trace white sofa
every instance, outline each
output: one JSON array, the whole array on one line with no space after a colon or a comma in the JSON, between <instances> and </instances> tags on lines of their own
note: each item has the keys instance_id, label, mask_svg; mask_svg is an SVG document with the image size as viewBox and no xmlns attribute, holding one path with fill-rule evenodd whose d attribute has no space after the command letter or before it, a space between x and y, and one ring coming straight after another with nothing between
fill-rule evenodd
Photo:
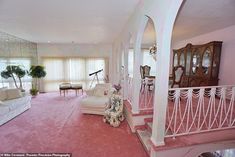
<instances>
[{"instance_id":1,"label":"white sofa","mask_svg":"<svg viewBox=\"0 0 235 157\"><path fill-rule=\"evenodd\" d=\"M81 112L85 114L91 114L104 115L105 110L110 103L110 98L113 93L115 90L110 83L107 83L103 84L97 84L94 89L90 90L91 91L86 91L87 95L88 96L81 100L80 104Z\"/></svg>"},{"instance_id":2,"label":"white sofa","mask_svg":"<svg viewBox=\"0 0 235 157\"><path fill-rule=\"evenodd\" d=\"M12 119L18 115L22 113L31 107L31 96L24 94L22 94L19 90L17 93L17 89L0 89L0 126ZM15 91L15 92L12 91L16 90ZM11 92L8 92L9 91Z\"/></svg>"}]
</instances>

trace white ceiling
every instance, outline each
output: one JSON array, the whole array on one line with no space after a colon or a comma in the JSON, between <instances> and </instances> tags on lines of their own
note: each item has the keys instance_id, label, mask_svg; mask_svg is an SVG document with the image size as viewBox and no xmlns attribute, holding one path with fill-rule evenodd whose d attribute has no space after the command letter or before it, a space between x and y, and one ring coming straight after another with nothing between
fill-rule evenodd
<instances>
[{"instance_id":1,"label":"white ceiling","mask_svg":"<svg viewBox=\"0 0 235 157\"><path fill-rule=\"evenodd\" d=\"M68 0L0 0L0 30L28 40L40 43L44 43L50 41L53 43L70 43L73 41L76 43L95 44L104 43L112 43L119 34L137 5L139 0ZM235 25L235 0L185 0L184 4L181 8L176 20L173 32L173 41L178 41L190 38L202 34L233 25ZM143 39L143 44L152 44L156 39L153 23L150 22L147 26Z\"/></svg>"},{"instance_id":2,"label":"white ceiling","mask_svg":"<svg viewBox=\"0 0 235 157\"><path fill-rule=\"evenodd\" d=\"M152 20L152 19L149 18L148 22L146 26L144 34L142 40L142 47L146 46L150 47L149 46L155 45L153 44L156 43L156 38L157 36L155 31L154 24Z\"/></svg>"},{"instance_id":3,"label":"white ceiling","mask_svg":"<svg viewBox=\"0 0 235 157\"><path fill-rule=\"evenodd\" d=\"M191 38L196 36L214 31L220 29L233 25L235 25L235 0L185 0L178 14L174 27L172 39L173 39L173 42L179 41ZM155 40L155 32L154 30L153 23L149 22L145 31L144 37L142 43L147 44L152 44Z\"/></svg>"},{"instance_id":4,"label":"white ceiling","mask_svg":"<svg viewBox=\"0 0 235 157\"><path fill-rule=\"evenodd\" d=\"M185 2L180 11L176 20L175 25L173 32L173 41L179 41L210 32L227 27L233 25L235 25L235 0L185 0Z\"/></svg>"},{"instance_id":5,"label":"white ceiling","mask_svg":"<svg viewBox=\"0 0 235 157\"><path fill-rule=\"evenodd\" d=\"M31 41L39 43L44 43L49 41L53 43L70 43L73 41L76 43L95 44L104 43L112 43L121 31L126 23L128 19L133 12L139 1L140 0L0 0L0 30Z\"/></svg>"}]
</instances>

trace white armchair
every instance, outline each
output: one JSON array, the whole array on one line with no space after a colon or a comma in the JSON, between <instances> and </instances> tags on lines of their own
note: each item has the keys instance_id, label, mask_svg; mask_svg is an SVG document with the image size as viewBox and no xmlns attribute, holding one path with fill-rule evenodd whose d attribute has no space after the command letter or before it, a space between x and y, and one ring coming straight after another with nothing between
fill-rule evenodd
<instances>
[{"instance_id":1,"label":"white armchair","mask_svg":"<svg viewBox=\"0 0 235 157\"><path fill-rule=\"evenodd\" d=\"M98 84L91 90L86 91L87 97L86 97L82 100L81 100L80 104L82 113L87 114L93 114L104 115L105 110L106 108L110 103L110 98L115 90L110 83L105 83L103 84Z\"/></svg>"}]
</instances>

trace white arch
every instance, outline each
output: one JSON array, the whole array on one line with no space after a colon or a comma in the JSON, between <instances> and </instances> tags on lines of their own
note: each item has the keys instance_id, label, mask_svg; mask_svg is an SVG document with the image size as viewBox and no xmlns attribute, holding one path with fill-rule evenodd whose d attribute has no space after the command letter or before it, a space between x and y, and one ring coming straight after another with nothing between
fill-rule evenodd
<instances>
[{"instance_id":1,"label":"white arch","mask_svg":"<svg viewBox=\"0 0 235 157\"><path fill-rule=\"evenodd\" d=\"M159 10L159 11L155 8L154 7L150 9L147 15L152 18L157 36L157 49L158 47L157 58L156 71L157 71L155 83L154 111L153 120L153 127L151 141L156 145L164 145L165 128L166 114L166 110L168 102L168 93L169 71L170 60L171 44L171 40L174 23L178 12L183 0L177 0L179 1L172 0L164 1L169 4L171 5L169 5L165 4L166 10ZM158 1L152 3L156 3L156 7L159 3ZM162 16L164 17L159 17Z\"/></svg>"},{"instance_id":2,"label":"white arch","mask_svg":"<svg viewBox=\"0 0 235 157\"><path fill-rule=\"evenodd\" d=\"M157 73L155 97L154 118L153 127L152 142L156 145L160 145L164 144L165 124L165 114L167 102L168 90L169 65L170 59L170 53L171 39L173 27L178 11L183 1L184 0L163 0L165 1L157 0L145 0L140 3L134 14L129 21L128 26L122 33L115 43L121 43L121 41L125 41L122 43L128 43L129 32L132 36L131 36L134 40L134 47L135 57L134 61L135 67L134 75L135 75L134 80L135 87L134 91L135 101L133 109L134 114L139 112L139 106L138 102L139 98L140 80L139 69L139 65L140 61L138 57L140 53L142 37L149 17L152 19L157 37L157 45L158 49L157 58L157 66L156 64ZM126 49L128 46L125 44Z\"/></svg>"},{"instance_id":3,"label":"white arch","mask_svg":"<svg viewBox=\"0 0 235 157\"><path fill-rule=\"evenodd\" d=\"M133 92L133 97L132 112L135 113L139 113L139 102L140 88L141 84L140 73L139 68L141 64L141 45L142 39L148 19L146 16L143 16L139 24L139 30L136 34L135 40L134 43L134 61L133 78L133 83L134 87Z\"/></svg>"},{"instance_id":4,"label":"white arch","mask_svg":"<svg viewBox=\"0 0 235 157\"><path fill-rule=\"evenodd\" d=\"M128 33L128 35L126 39L123 43L125 44L123 44L124 52L124 82L123 86L124 84L123 89L123 99L126 100L127 100L128 96L128 92L130 92L128 88L128 84L129 74L128 76L129 72L128 70L129 64L128 66L129 62L128 64L129 57L129 53L130 43L132 38L132 34L130 33Z\"/></svg>"}]
</instances>

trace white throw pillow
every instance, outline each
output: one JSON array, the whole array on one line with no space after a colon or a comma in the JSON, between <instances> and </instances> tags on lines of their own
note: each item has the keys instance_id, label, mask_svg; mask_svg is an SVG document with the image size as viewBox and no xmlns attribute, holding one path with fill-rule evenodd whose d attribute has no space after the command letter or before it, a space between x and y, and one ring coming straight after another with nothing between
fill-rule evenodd
<instances>
[{"instance_id":1,"label":"white throw pillow","mask_svg":"<svg viewBox=\"0 0 235 157\"><path fill-rule=\"evenodd\" d=\"M95 88L94 91L94 96L96 96L100 97L104 96L105 89L103 88Z\"/></svg>"},{"instance_id":2,"label":"white throw pillow","mask_svg":"<svg viewBox=\"0 0 235 157\"><path fill-rule=\"evenodd\" d=\"M3 101L7 99L6 89L5 91L5 89L1 89L0 92L0 101Z\"/></svg>"},{"instance_id":3,"label":"white throw pillow","mask_svg":"<svg viewBox=\"0 0 235 157\"><path fill-rule=\"evenodd\" d=\"M18 89L8 89L6 90L7 98L8 100L13 99L14 99L22 97L21 91Z\"/></svg>"}]
</instances>

